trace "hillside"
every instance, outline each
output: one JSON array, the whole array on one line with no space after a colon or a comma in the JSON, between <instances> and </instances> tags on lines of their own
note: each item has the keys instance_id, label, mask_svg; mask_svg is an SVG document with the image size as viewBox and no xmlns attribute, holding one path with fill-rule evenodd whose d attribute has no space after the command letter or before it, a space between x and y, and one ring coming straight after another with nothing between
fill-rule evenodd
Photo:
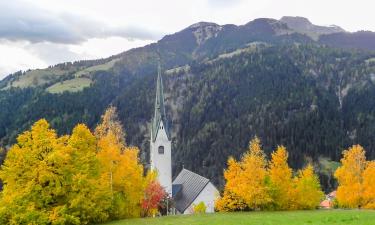
<instances>
[{"instance_id":1,"label":"hillside","mask_svg":"<svg viewBox=\"0 0 375 225\"><path fill-rule=\"evenodd\" d=\"M280 20L268 19L257 19L244 25L221 25L203 22L192 25L181 31L164 37L156 43L122 53L106 59L64 63L42 70L34 70L12 74L0 82L0 145L8 146L14 143L17 134L24 130L41 117L47 118L60 134L67 133L77 123L85 123L90 127L95 126L106 107L111 104L117 107L127 133L128 143L141 147L143 161L147 164L149 140L149 124L151 120L155 89L157 55L161 55L163 64L167 109L172 127L174 174L184 166L212 179L218 186L222 185L222 172L229 155L239 157L246 148L251 137L259 135L268 154L279 144L284 144L290 152L290 164L297 169L310 160L322 165L322 171L329 171L330 160L338 160L343 149L354 143L359 143L365 147L370 159L375 159L375 52L372 52L375 41L371 32L365 42L354 33L336 31L327 33L310 29L309 35ZM325 189L334 189L330 173L322 172L321 177ZM351 43L337 41L347 36Z\"/></svg>"}]
</instances>

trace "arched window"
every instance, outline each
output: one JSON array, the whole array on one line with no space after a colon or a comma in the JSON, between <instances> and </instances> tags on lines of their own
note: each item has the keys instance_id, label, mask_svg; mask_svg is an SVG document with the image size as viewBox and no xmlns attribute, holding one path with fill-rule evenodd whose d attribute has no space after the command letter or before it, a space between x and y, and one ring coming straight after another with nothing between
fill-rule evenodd
<instances>
[{"instance_id":1,"label":"arched window","mask_svg":"<svg viewBox=\"0 0 375 225\"><path fill-rule=\"evenodd\" d=\"M160 154L164 154L164 146L159 146L158 149L158 153Z\"/></svg>"}]
</instances>

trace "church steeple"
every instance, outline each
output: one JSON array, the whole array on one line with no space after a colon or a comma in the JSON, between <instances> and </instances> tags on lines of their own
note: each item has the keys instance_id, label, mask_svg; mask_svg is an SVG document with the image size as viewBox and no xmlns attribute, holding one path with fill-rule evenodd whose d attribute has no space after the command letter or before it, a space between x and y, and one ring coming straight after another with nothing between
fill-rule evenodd
<instances>
[{"instance_id":1,"label":"church steeple","mask_svg":"<svg viewBox=\"0 0 375 225\"><path fill-rule=\"evenodd\" d=\"M160 126L160 122L162 122L164 126L165 131L168 137L169 140L170 138L169 129L167 120L165 112L164 100L163 85L163 84L160 61L158 61L158 73L156 89L156 94L154 110L154 115L152 123L152 139L154 142Z\"/></svg>"},{"instance_id":2,"label":"church steeple","mask_svg":"<svg viewBox=\"0 0 375 225\"><path fill-rule=\"evenodd\" d=\"M170 133L166 116L164 102L163 83L160 62L158 64L158 71L156 88L156 92L154 114L152 121L151 129L150 152L150 165L152 170L156 170L158 175L158 179L160 183L171 196L172 192L172 173L171 142Z\"/></svg>"}]
</instances>

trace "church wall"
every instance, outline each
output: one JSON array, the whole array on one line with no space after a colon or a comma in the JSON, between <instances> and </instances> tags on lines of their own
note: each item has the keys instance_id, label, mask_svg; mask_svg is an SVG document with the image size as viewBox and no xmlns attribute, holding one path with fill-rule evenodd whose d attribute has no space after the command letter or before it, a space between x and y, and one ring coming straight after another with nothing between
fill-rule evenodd
<instances>
[{"instance_id":1,"label":"church wall","mask_svg":"<svg viewBox=\"0 0 375 225\"><path fill-rule=\"evenodd\" d=\"M171 156L171 141L168 139L163 122L161 120L158 133L154 143L151 139L151 146L150 144L151 152L150 156L151 162L151 169L156 169L158 172L158 179L160 183L171 196L172 190L172 179ZM160 145L164 147L164 154L160 154L158 149Z\"/></svg>"},{"instance_id":2,"label":"church wall","mask_svg":"<svg viewBox=\"0 0 375 225\"><path fill-rule=\"evenodd\" d=\"M210 182L209 182L204 189L193 202L185 211L184 214L189 214L193 213L193 206L198 204L203 201L205 204L207 208L206 211L206 213L213 213L214 211L215 200L219 197L219 192L214 185Z\"/></svg>"}]
</instances>

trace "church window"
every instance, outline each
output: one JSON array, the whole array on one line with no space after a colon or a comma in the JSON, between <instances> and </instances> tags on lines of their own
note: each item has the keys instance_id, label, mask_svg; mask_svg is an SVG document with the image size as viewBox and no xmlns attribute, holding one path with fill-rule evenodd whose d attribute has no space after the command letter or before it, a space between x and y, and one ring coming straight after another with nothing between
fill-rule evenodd
<instances>
[{"instance_id":1,"label":"church window","mask_svg":"<svg viewBox=\"0 0 375 225\"><path fill-rule=\"evenodd\" d=\"M164 146L159 146L158 149L158 153L160 154L164 154Z\"/></svg>"}]
</instances>

